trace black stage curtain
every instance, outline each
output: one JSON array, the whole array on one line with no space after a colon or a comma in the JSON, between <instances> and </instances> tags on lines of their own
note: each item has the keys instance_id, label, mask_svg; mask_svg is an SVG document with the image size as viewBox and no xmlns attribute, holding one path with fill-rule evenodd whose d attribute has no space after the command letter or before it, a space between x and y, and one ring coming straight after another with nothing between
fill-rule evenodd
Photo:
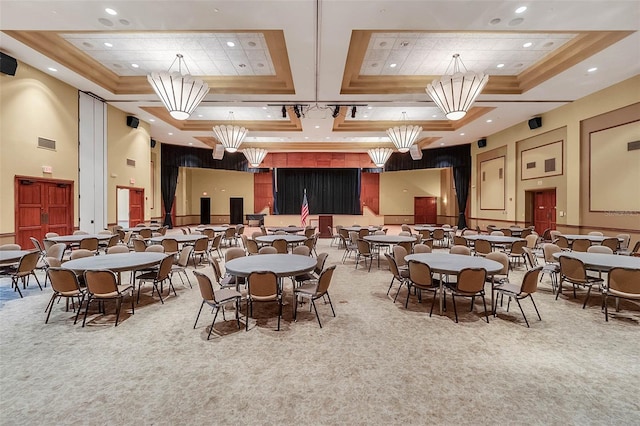
<instances>
[{"instance_id":1,"label":"black stage curtain","mask_svg":"<svg viewBox=\"0 0 640 426\"><path fill-rule=\"evenodd\" d=\"M161 166L161 190L165 213L165 216L163 225L173 229L171 214L175 193L177 187L178 173L178 167L168 166Z\"/></svg>"},{"instance_id":2,"label":"black stage curtain","mask_svg":"<svg viewBox=\"0 0 640 426\"><path fill-rule=\"evenodd\" d=\"M471 167L462 166L464 167L453 167L453 175L457 201L459 207L458 220L457 224L459 229L463 229L467 227L465 212L469 189L470 181Z\"/></svg>"},{"instance_id":3,"label":"black stage curtain","mask_svg":"<svg viewBox=\"0 0 640 426\"><path fill-rule=\"evenodd\" d=\"M304 192L306 188L310 214L342 214L353 215L360 214L360 169L341 169L337 168L325 169L293 169L287 168L274 170L275 191L274 196L275 214L300 214Z\"/></svg>"}]
</instances>

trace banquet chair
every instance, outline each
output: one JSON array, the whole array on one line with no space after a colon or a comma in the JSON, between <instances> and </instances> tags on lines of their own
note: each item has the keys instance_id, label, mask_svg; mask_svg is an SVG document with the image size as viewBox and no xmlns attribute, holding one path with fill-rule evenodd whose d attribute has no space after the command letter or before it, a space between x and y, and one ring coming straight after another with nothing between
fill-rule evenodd
<instances>
[{"instance_id":1,"label":"banquet chair","mask_svg":"<svg viewBox=\"0 0 640 426\"><path fill-rule=\"evenodd\" d=\"M63 256L66 249L66 244L62 243L56 243L51 246L45 251L44 255L43 262L45 266L45 271L54 266L61 266ZM45 279L44 286L46 287L48 279L48 275L45 275Z\"/></svg>"},{"instance_id":2,"label":"banquet chair","mask_svg":"<svg viewBox=\"0 0 640 426\"><path fill-rule=\"evenodd\" d=\"M316 261L316 265L313 270L309 273L305 273L294 277L294 280L297 284L301 284L302 282L317 279L322 271L324 270L324 266L328 257L328 253L323 253L318 254Z\"/></svg>"},{"instance_id":3,"label":"banquet chair","mask_svg":"<svg viewBox=\"0 0 640 426\"><path fill-rule=\"evenodd\" d=\"M53 238L55 237L59 237L59 234L55 232L47 232L45 235L45 239Z\"/></svg>"},{"instance_id":4,"label":"banquet chair","mask_svg":"<svg viewBox=\"0 0 640 426\"><path fill-rule=\"evenodd\" d=\"M524 249L527 243L525 240L517 240L511 244L511 248L507 253L510 259L510 264L513 269L514 260L519 264L521 260L527 268L527 263L525 258Z\"/></svg>"},{"instance_id":5,"label":"banquet chair","mask_svg":"<svg viewBox=\"0 0 640 426\"><path fill-rule=\"evenodd\" d=\"M630 234L624 233L620 234L618 234L614 237L619 240L618 246L620 250L628 250L630 241Z\"/></svg>"},{"instance_id":6,"label":"banquet chair","mask_svg":"<svg viewBox=\"0 0 640 426\"><path fill-rule=\"evenodd\" d=\"M436 296L439 289L439 283L433 280L432 272L430 268L427 264L413 260L408 261L409 278L406 282L407 286L407 295L405 303L405 309L407 309L412 287L417 290L418 299L421 304L421 293L423 290L433 292L433 299L429 316L431 317Z\"/></svg>"},{"instance_id":7,"label":"banquet chair","mask_svg":"<svg viewBox=\"0 0 640 426\"><path fill-rule=\"evenodd\" d=\"M604 297L605 319L608 322L608 297L611 296L616 299L616 313L619 309L618 298L637 301L640 300L640 269L618 268L613 268L609 271L607 284L603 291Z\"/></svg>"},{"instance_id":8,"label":"banquet chair","mask_svg":"<svg viewBox=\"0 0 640 426\"><path fill-rule=\"evenodd\" d=\"M562 285L564 281L571 283L573 287L574 298L576 298L576 287L580 286L589 288L583 305L583 309L585 308L589 298L593 285L601 286L604 282L601 278L589 276L586 271L586 268L584 264L581 260L562 255L559 260L561 277L556 295L556 300L562 292Z\"/></svg>"},{"instance_id":9,"label":"banquet chair","mask_svg":"<svg viewBox=\"0 0 640 426\"><path fill-rule=\"evenodd\" d=\"M399 269L394 257L387 253L383 253L388 262L390 271L392 275L392 279L387 292L387 296L388 296L395 280L399 281L399 287L401 288L403 284L405 284L409 277L409 272L407 267L401 270ZM399 288L394 299L394 304L398 294Z\"/></svg>"},{"instance_id":10,"label":"banquet chair","mask_svg":"<svg viewBox=\"0 0 640 426\"><path fill-rule=\"evenodd\" d=\"M209 242L208 237L204 236L201 238L197 239L193 245L193 249L191 255L193 262L194 268L197 268L197 265L203 262L204 259L209 259ZM196 263L196 257L199 255L200 259L198 263ZM242 249L244 253L244 249Z\"/></svg>"},{"instance_id":11,"label":"banquet chair","mask_svg":"<svg viewBox=\"0 0 640 426\"><path fill-rule=\"evenodd\" d=\"M341 243L340 242L340 237L338 232L334 233L333 230L333 228L329 225L327 225L329 234L327 234L331 236L330 247L333 246L334 242L337 244Z\"/></svg>"},{"instance_id":12,"label":"banquet chair","mask_svg":"<svg viewBox=\"0 0 640 426\"><path fill-rule=\"evenodd\" d=\"M408 268L406 259L405 258L408 254L407 250L403 247L399 245L395 245L392 250L393 252L393 256L397 265L397 266L400 270Z\"/></svg>"},{"instance_id":13,"label":"banquet chair","mask_svg":"<svg viewBox=\"0 0 640 426\"><path fill-rule=\"evenodd\" d=\"M225 230L224 237L225 245L229 247L233 244L233 245L237 245L236 232L236 231L235 227L230 227Z\"/></svg>"},{"instance_id":14,"label":"banquet chair","mask_svg":"<svg viewBox=\"0 0 640 426\"><path fill-rule=\"evenodd\" d=\"M617 237L613 237L609 238L605 238L601 243L601 246L607 247L611 249L613 253L617 252L620 246L619 245L619 241Z\"/></svg>"},{"instance_id":15,"label":"banquet chair","mask_svg":"<svg viewBox=\"0 0 640 426\"><path fill-rule=\"evenodd\" d=\"M481 256L483 257L492 252L492 247L491 243L487 240L483 239L476 239L474 245L474 252L476 256Z\"/></svg>"},{"instance_id":16,"label":"banquet chair","mask_svg":"<svg viewBox=\"0 0 640 426\"><path fill-rule=\"evenodd\" d=\"M525 239L530 235L532 235L532 231L533 232L531 228L526 228L521 231L520 238L524 238Z\"/></svg>"},{"instance_id":17,"label":"banquet chair","mask_svg":"<svg viewBox=\"0 0 640 426\"><path fill-rule=\"evenodd\" d=\"M179 252L179 248L177 240L173 238L166 238L162 240L161 244L164 249L164 253L165 253L174 257L175 259L175 255Z\"/></svg>"},{"instance_id":18,"label":"banquet chair","mask_svg":"<svg viewBox=\"0 0 640 426\"><path fill-rule=\"evenodd\" d=\"M361 258L363 259L366 267L367 257L369 260L369 264L368 271L370 271L373 259L374 254L371 250L371 244L367 241L362 239L358 239L357 244L357 252L355 262L355 266L356 270Z\"/></svg>"},{"instance_id":19,"label":"banquet chair","mask_svg":"<svg viewBox=\"0 0 640 426\"><path fill-rule=\"evenodd\" d=\"M297 321L297 312L298 298L309 299L314 311L320 327L321 329L322 326L315 302L317 299L326 297L330 305L334 318L336 315L328 292L336 266L337 265L332 265L332 266L322 271L316 280L306 281L301 285L294 289L295 302L294 307L294 321Z\"/></svg>"},{"instance_id":20,"label":"banquet chair","mask_svg":"<svg viewBox=\"0 0 640 426\"><path fill-rule=\"evenodd\" d=\"M487 277L487 281L491 283L493 287L501 283L509 281L509 277L510 265L508 256L505 252L498 251L487 254L486 259L496 261L502 265L502 269L499 271Z\"/></svg>"},{"instance_id":21,"label":"banquet chair","mask_svg":"<svg viewBox=\"0 0 640 426\"><path fill-rule=\"evenodd\" d=\"M471 305L471 309L473 309L473 301L476 296L482 296L483 303L487 324L489 321L488 312L486 308L486 304L484 286L487 273L485 269L481 268L463 268L457 275L456 281L452 283L444 283L452 296L455 318L455 322L458 323L457 307L456 306L455 297L468 297L472 299Z\"/></svg>"},{"instance_id":22,"label":"banquet chair","mask_svg":"<svg viewBox=\"0 0 640 426\"><path fill-rule=\"evenodd\" d=\"M468 244L468 242L464 237L456 235L453 238L453 245L458 245L467 246Z\"/></svg>"},{"instance_id":23,"label":"banquet chair","mask_svg":"<svg viewBox=\"0 0 640 426\"><path fill-rule=\"evenodd\" d=\"M311 253L311 252L310 248L306 245L298 245L292 249L292 254L299 255L301 255L309 257Z\"/></svg>"},{"instance_id":24,"label":"banquet chair","mask_svg":"<svg viewBox=\"0 0 640 426\"><path fill-rule=\"evenodd\" d=\"M136 238L132 238L133 244L133 248L135 252L143 252L146 250L147 246L144 240L140 238L134 237Z\"/></svg>"},{"instance_id":25,"label":"banquet chair","mask_svg":"<svg viewBox=\"0 0 640 426\"><path fill-rule=\"evenodd\" d=\"M414 253L430 253L432 252L432 248L428 245L420 243L421 244L418 244L414 245L413 250Z\"/></svg>"},{"instance_id":26,"label":"banquet chair","mask_svg":"<svg viewBox=\"0 0 640 426\"><path fill-rule=\"evenodd\" d=\"M210 262L213 270L215 279L218 284L223 288L237 287L236 282L234 277L230 275L223 274L222 270L220 266L220 259L210 258Z\"/></svg>"},{"instance_id":27,"label":"banquet chair","mask_svg":"<svg viewBox=\"0 0 640 426\"><path fill-rule=\"evenodd\" d=\"M437 243L439 246L444 247L445 245L445 237L446 237L445 233L443 229L435 229L432 233L431 237L434 241L434 243L438 242Z\"/></svg>"},{"instance_id":28,"label":"banquet chair","mask_svg":"<svg viewBox=\"0 0 640 426\"><path fill-rule=\"evenodd\" d=\"M42 289L35 271L38 261L40 257L40 253L36 251L33 251L22 256L16 266L12 267L10 266L8 270L12 280L12 286L19 294L22 299L23 295L19 287L19 281L21 281L24 289L27 287L30 277L34 277L40 289Z\"/></svg>"},{"instance_id":29,"label":"banquet chair","mask_svg":"<svg viewBox=\"0 0 640 426\"><path fill-rule=\"evenodd\" d=\"M171 275L170 275L173 263L173 256L167 255L160 263L159 267L155 270L142 273L136 277L138 281L137 303L139 303L141 290L143 283L151 282L153 286L151 295L153 296L154 291L157 291L162 304L165 304L161 294L163 283L168 280L168 296L170 292L172 288L176 297L177 294L171 280Z\"/></svg>"},{"instance_id":30,"label":"banquet chair","mask_svg":"<svg viewBox=\"0 0 640 426\"><path fill-rule=\"evenodd\" d=\"M614 254L613 250L610 248L606 246L602 245L591 245L587 250L588 253L610 254Z\"/></svg>"},{"instance_id":31,"label":"banquet chair","mask_svg":"<svg viewBox=\"0 0 640 426\"><path fill-rule=\"evenodd\" d=\"M274 247L272 246L263 246L258 250L258 254L260 255L265 254L278 254L278 250Z\"/></svg>"},{"instance_id":32,"label":"banquet chair","mask_svg":"<svg viewBox=\"0 0 640 426\"><path fill-rule=\"evenodd\" d=\"M202 299L202 302L193 327L195 329L203 307L206 304L215 310L215 314L208 333L207 340L209 340L215 324L216 318L221 308L223 315L223 320L227 321L224 317L224 305L230 302L234 302L235 306L236 320L238 328L240 328L239 312L240 308L241 293L231 288L223 288L218 290L214 290L210 278L206 275L197 271L193 271L194 275L197 279Z\"/></svg>"},{"instance_id":33,"label":"banquet chair","mask_svg":"<svg viewBox=\"0 0 640 426\"><path fill-rule=\"evenodd\" d=\"M72 251L70 255L70 260L80 259L81 258L90 257L95 255L95 252L92 251L87 249L77 249L73 251Z\"/></svg>"},{"instance_id":34,"label":"banquet chair","mask_svg":"<svg viewBox=\"0 0 640 426\"><path fill-rule=\"evenodd\" d=\"M590 233L589 231L587 235L594 236L604 236L604 234L602 232L598 231L591 231Z\"/></svg>"},{"instance_id":35,"label":"banquet chair","mask_svg":"<svg viewBox=\"0 0 640 426\"><path fill-rule=\"evenodd\" d=\"M410 241L405 241L398 243L397 246L403 247L407 253L408 254L412 253L413 247L413 243Z\"/></svg>"},{"instance_id":36,"label":"banquet chair","mask_svg":"<svg viewBox=\"0 0 640 426\"><path fill-rule=\"evenodd\" d=\"M95 237L91 237L87 238L83 238L80 242L78 246L79 249L84 249L92 251L95 254L97 254L99 247L99 240Z\"/></svg>"},{"instance_id":37,"label":"banquet chair","mask_svg":"<svg viewBox=\"0 0 640 426\"><path fill-rule=\"evenodd\" d=\"M538 244L539 238L537 234L530 233L530 234L522 238L525 238L526 242L526 247L527 247L533 250L537 248Z\"/></svg>"},{"instance_id":38,"label":"banquet chair","mask_svg":"<svg viewBox=\"0 0 640 426\"><path fill-rule=\"evenodd\" d=\"M344 251L342 257L342 263L344 264L347 258L351 256L351 254L357 251L357 245L353 244L349 238L345 238L345 237L342 232L343 231L348 233L349 232L343 229L341 232L340 236L344 249Z\"/></svg>"},{"instance_id":39,"label":"banquet chair","mask_svg":"<svg viewBox=\"0 0 640 426\"><path fill-rule=\"evenodd\" d=\"M315 228L313 227L307 227L306 229L305 227L304 233L305 237L309 238L313 236L315 233Z\"/></svg>"},{"instance_id":40,"label":"banquet chair","mask_svg":"<svg viewBox=\"0 0 640 426\"><path fill-rule=\"evenodd\" d=\"M577 252L586 252L589 247L591 246L591 242L589 240L585 239L578 239L573 241L571 245L571 250Z\"/></svg>"},{"instance_id":41,"label":"banquet chair","mask_svg":"<svg viewBox=\"0 0 640 426\"><path fill-rule=\"evenodd\" d=\"M288 252L288 244L286 240L284 239L276 239L272 242L272 246L276 249L279 254L287 254Z\"/></svg>"},{"instance_id":42,"label":"banquet chair","mask_svg":"<svg viewBox=\"0 0 640 426\"><path fill-rule=\"evenodd\" d=\"M212 253L215 251L218 255L219 259L223 257L222 253L220 249L220 245L223 238L223 234L216 234L212 241L209 252Z\"/></svg>"},{"instance_id":43,"label":"banquet chair","mask_svg":"<svg viewBox=\"0 0 640 426\"><path fill-rule=\"evenodd\" d=\"M278 317L277 330L280 331L280 323L282 315L282 295L280 291L276 274L270 271L257 271L251 273L248 278L247 295L247 309L245 325L248 332L248 318L253 315L253 302L276 302L279 308Z\"/></svg>"},{"instance_id":44,"label":"banquet chair","mask_svg":"<svg viewBox=\"0 0 640 426\"><path fill-rule=\"evenodd\" d=\"M245 248L248 256L249 255L253 255L258 254L258 250L259 250L258 244L255 240L251 239L247 239L245 243Z\"/></svg>"},{"instance_id":45,"label":"banquet chair","mask_svg":"<svg viewBox=\"0 0 640 426\"><path fill-rule=\"evenodd\" d=\"M563 250L569 250L572 248L571 247L568 240L565 236L561 235L559 235L551 242L561 248Z\"/></svg>"},{"instance_id":46,"label":"banquet chair","mask_svg":"<svg viewBox=\"0 0 640 426\"><path fill-rule=\"evenodd\" d=\"M90 305L93 300L98 300L101 308L101 312L104 313L104 306L103 301L116 299L116 317L115 326L118 325L122 301L124 297L124 292L131 289L131 302L132 314L134 314L134 303L133 286L129 284L123 285L118 285L116 274L109 270L88 270L84 272L84 282L86 283L87 301L82 326L83 328L85 325Z\"/></svg>"},{"instance_id":47,"label":"banquet chair","mask_svg":"<svg viewBox=\"0 0 640 426\"><path fill-rule=\"evenodd\" d=\"M144 252L151 252L164 253L164 248L162 245L154 244L155 245L151 245L145 248Z\"/></svg>"},{"instance_id":48,"label":"banquet chair","mask_svg":"<svg viewBox=\"0 0 640 426\"><path fill-rule=\"evenodd\" d=\"M506 236L511 237L513 233L512 233L511 229L506 228L502 230L502 231L505 237Z\"/></svg>"},{"instance_id":49,"label":"banquet chair","mask_svg":"<svg viewBox=\"0 0 640 426\"><path fill-rule=\"evenodd\" d=\"M152 233L151 229L147 228L146 228L139 230L139 236L144 239L149 238L151 238L153 233Z\"/></svg>"},{"instance_id":50,"label":"banquet chair","mask_svg":"<svg viewBox=\"0 0 640 426\"><path fill-rule=\"evenodd\" d=\"M540 321L542 320L532 295L537 291L538 277L542 268L543 267L537 267L531 269L526 272L520 284L518 284L507 282L501 283L495 286L494 289L500 295L508 296L509 298L507 305L507 313L509 310L509 305L512 298L517 302L527 326L529 328L530 326L522 307L520 301L528 297L530 298ZM497 306L497 298L496 296L493 310L495 316Z\"/></svg>"},{"instance_id":51,"label":"banquet chair","mask_svg":"<svg viewBox=\"0 0 640 426\"><path fill-rule=\"evenodd\" d=\"M451 254L466 255L470 256L471 254L471 250L468 246L456 245L455 245L450 248L449 253Z\"/></svg>"},{"instance_id":52,"label":"banquet chair","mask_svg":"<svg viewBox=\"0 0 640 426\"><path fill-rule=\"evenodd\" d=\"M559 263L553 256L554 253L558 253L562 251L560 247L552 243L544 243L542 249L543 247L543 255L545 262L545 264L540 274L540 283L545 272L550 275L552 286L553 293L557 291L558 283L558 278L557 276L560 271Z\"/></svg>"},{"instance_id":53,"label":"banquet chair","mask_svg":"<svg viewBox=\"0 0 640 426\"><path fill-rule=\"evenodd\" d=\"M118 245L107 248L106 254L108 255L110 254L129 253L130 251L128 247L124 245Z\"/></svg>"},{"instance_id":54,"label":"banquet chair","mask_svg":"<svg viewBox=\"0 0 640 426\"><path fill-rule=\"evenodd\" d=\"M170 277L172 278L174 274L178 274L180 278L184 287L185 283L183 276L184 276L192 289L192 286L186 271L188 264L189 259L194 248L192 245L184 245L180 251L176 262L172 265L170 273Z\"/></svg>"},{"instance_id":55,"label":"banquet chair","mask_svg":"<svg viewBox=\"0 0 640 426\"><path fill-rule=\"evenodd\" d=\"M489 235L496 236L505 236L505 233L503 231L499 230L492 230Z\"/></svg>"},{"instance_id":56,"label":"banquet chair","mask_svg":"<svg viewBox=\"0 0 640 426\"><path fill-rule=\"evenodd\" d=\"M628 249L624 250L619 250L618 253L619 254L625 255L640 256L640 240L638 241L636 241L636 242L631 250Z\"/></svg>"},{"instance_id":57,"label":"banquet chair","mask_svg":"<svg viewBox=\"0 0 640 426\"><path fill-rule=\"evenodd\" d=\"M84 289L81 288L78 278L75 272L71 270L58 267L50 266L47 271L47 275L50 281L53 292L52 296L45 310L46 316L45 324L47 325L55 300L63 297L72 300L72 305L75 310L75 305L73 304L74 298L78 298L78 306L74 321L75 325L79 316L80 310L86 294Z\"/></svg>"},{"instance_id":58,"label":"banquet chair","mask_svg":"<svg viewBox=\"0 0 640 426\"><path fill-rule=\"evenodd\" d=\"M19 244L7 243L9 244L4 244L0 245L0 251L7 251L20 250L22 249L20 245Z\"/></svg>"}]
</instances>

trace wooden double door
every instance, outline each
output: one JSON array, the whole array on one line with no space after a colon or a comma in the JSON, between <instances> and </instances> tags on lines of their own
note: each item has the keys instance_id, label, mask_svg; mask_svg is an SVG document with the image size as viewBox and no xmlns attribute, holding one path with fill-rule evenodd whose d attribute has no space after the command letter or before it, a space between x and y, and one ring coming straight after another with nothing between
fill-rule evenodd
<instances>
[{"instance_id":1,"label":"wooden double door","mask_svg":"<svg viewBox=\"0 0 640 426\"><path fill-rule=\"evenodd\" d=\"M15 176L15 237L16 243L21 245L25 250L33 247L29 237L34 237L42 241L47 232L55 232L61 235L71 234L73 229L73 217L74 205L73 201L74 187L73 181L47 179L32 177Z\"/></svg>"},{"instance_id":2,"label":"wooden double door","mask_svg":"<svg viewBox=\"0 0 640 426\"><path fill-rule=\"evenodd\" d=\"M414 197L414 224L437 224L437 197Z\"/></svg>"},{"instance_id":3,"label":"wooden double door","mask_svg":"<svg viewBox=\"0 0 640 426\"><path fill-rule=\"evenodd\" d=\"M556 229L556 189L548 189L550 190L536 191L534 192L533 201L533 209L534 215L533 215L535 230L541 236L545 230L549 229L553 230Z\"/></svg>"}]
</instances>

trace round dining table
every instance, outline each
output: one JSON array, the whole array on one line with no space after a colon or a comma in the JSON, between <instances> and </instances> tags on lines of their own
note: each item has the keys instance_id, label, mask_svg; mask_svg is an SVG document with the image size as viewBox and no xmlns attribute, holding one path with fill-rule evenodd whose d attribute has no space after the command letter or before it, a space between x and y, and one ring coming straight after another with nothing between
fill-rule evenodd
<instances>
[{"instance_id":1,"label":"round dining table","mask_svg":"<svg viewBox=\"0 0 640 426\"><path fill-rule=\"evenodd\" d=\"M525 241L519 237L515 237L495 235L475 234L477 235L464 235L463 237L468 241L474 242L480 239L489 241L492 245L507 244L512 244L517 241Z\"/></svg>"},{"instance_id":2,"label":"round dining table","mask_svg":"<svg viewBox=\"0 0 640 426\"><path fill-rule=\"evenodd\" d=\"M72 235L68 235L58 236L46 238L47 240L52 241L56 243L64 243L68 245L80 243L83 239L88 238L96 238L100 241L105 241L110 239L114 235L110 234L76 234Z\"/></svg>"},{"instance_id":3,"label":"round dining table","mask_svg":"<svg viewBox=\"0 0 640 426\"><path fill-rule=\"evenodd\" d=\"M416 242L416 237L411 236L391 235L386 235L370 235L362 237L364 240L377 245L384 245L397 244L403 242ZM378 269L380 266L380 257L378 253Z\"/></svg>"},{"instance_id":4,"label":"round dining table","mask_svg":"<svg viewBox=\"0 0 640 426\"><path fill-rule=\"evenodd\" d=\"M206 229L211 229L215 232L225 232L231 226L224 226L218 225L220 226L206 225L200 225L195 228L195 230L200 231L202 231Z\"/></svg>"},{"instance_id":5,"label":"round dining table","mask_svg":"<svg viewBox=\"0 0 640 426\"><path fill-rule=\"evenodd\" d=\"M274 272L279 278L300 275L314 269L317 263L316 259L312 257L292 254L264 254L262 255L244 256L230 260L224 265L227 272L233 275L245 277L249 276L252 272L263 271L269 271Z\"/></svg>"},{"instance_id":6,"label":"round dining table","mask_svg":"<svg viewBox=\"0 0 640 426\"><path fill-rule=\"evenodd\" d=\"M0 250L0 264L11 264L19 261L25 255L35 250Z\"/></svg>"},{"instance_id":7,"label":"round dining table","mask_svg":"<svg viewBox=\"0 0 640 426\"><path fill-rule=\"evenodd\" d=\"M414 230L418 232L421 231L427 231L432 232L439 229L441 230L448 231L452 231L452 228L432 225L416 225L415 227L414 225Z\"/></svg>"},{"instance_id":8,"label":"round dining table","mask_svg":"<svg viewBox=\"0 0 640 426\"><path fill-rule=\"evenodd\" d=\"M380 227L374 226L368 226L364 227L358 226L347 226L349 227L345 227L341 228L344 229L349 232L360 232L360 230L365 229L366 229L370 232L374 232L381 229Z\"/></svg>"},{"instance_id":9,"label":"round dining table","mask_svg":"<svg viewBox=\"0 0 640 426\"><path fill-rule=\"evenodd\" d=\"M588 240L595 243L602 243L605 239L612 238L616 237L612 237L593 235L571 234L560 234L568 240L570 244L575 240ZM618 238L619 243L625 240L622 238Z\"/></svg>"},{"instance_id":10,"label":"round dining table","mask_svg":"<svg viewBox=\"0 0 640 426\"><path fill-rule=\"evenodd\" d=\"M554 253L553 256L556 260L562 257L568 257L581 260L587 269L599 271L608 271L613 268L619 267L623 268L640 269L640 257L616 255L614 254L592 253L584 252L572 252L561 251L563 252Z\"/></svg>"},{"instance_id":11,"label":"round dining table","mask_svg":"<svg viewBox=\"0 0 640 426\"><path fill-rule=\"evenodd\" d=\"M163 240L168 239L172 239L176 240L180 244L189 243L193 243L200 239L207 239L206 235L200 234L192 234L182 235L178 234L176 235L169 235L153 237L150 238L149 241L156 244L160 243L161 244Z\"/></svg>"},{"instance_id":12,"label":"round dining table","mask_svg":"<svg viewBox=\"0 0 640 426\"><path fill-rule=\"evenodd\" d=\"M128 253L123 253L85 257L68 261L63 263L63 267L72 270L78 274L87 270L101 270L106 269L115 272L121 272L147 268L155 265L161 262L167 255L163 253L151 252L132 252Z\"/></svg>"},{"instance_id":13,"label":"round dining table","mask_svg":"<svg viewBox=\"0 0 640 426\"><path fill-rule=\"evenodd\" d=\"M286 240L288 244L299 243L304 241L308 238L303 235L297 235L288 234L284 235L263 235L255 237L255 241L262 243L268 244L272 244L276 240L282 239Z\"/></svg>"},{"instance_id":14,"label":"round dining table","mask_svg":"<svg viewBox=\"0 0 640 426\"><path fill-rule=\"evenodd\" d=\"M125 232L129 232L130 231L134 233L138 233L142 230L147 229L151 230L153 232L160 230L162 227L157 225L151 225L149 226L141 226L125 228L121 228L121 230Z\"/></svg>"},{"instance_id":15,"label":"round dining table","mask_svg":"<svg viewBox=\"0 0 640 426\"><path fill-rule=\"evenodd\" d=\"M440 315L443 311L444 292L443 281L443 275L457 275L462 269L469 268L484 268L489 276L499 272L504 266L500 263L483 257L441 253L419 253L405 256L405 261L415 260L429 265L432 271L440 274L439 281L439 301ZM493 291L491 291L491 306L493 306Z\"/></svg>"},{"instance_id":16,"label":"round dining table","mask_svg":"<svg viewBox=\"0 0 640 426\"><path fill-rule=\"evenodd\" d=\"M268 228L268 231L274 233L278 231L282 231L293 234L304 231L306 229L302 227L288 226L286 227L272 227Z\"/></svg>"}]
</instances>

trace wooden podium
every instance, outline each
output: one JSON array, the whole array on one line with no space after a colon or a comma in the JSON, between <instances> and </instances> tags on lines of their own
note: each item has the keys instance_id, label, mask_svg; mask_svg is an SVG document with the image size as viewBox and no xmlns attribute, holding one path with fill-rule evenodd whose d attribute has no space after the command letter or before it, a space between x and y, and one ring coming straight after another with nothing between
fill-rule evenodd
<instances>
[{"instance_id":1,"label":"wooden podium","mask_svg":"<svg viewBox=\"0 0 640 426\"><path fill-rule=\"evenodd\" d=\"M333 234L333 217L330 215L320 215L318 223L319 233L319 238L332 238ZM329 231L329 227L331 227L331 231Z\"/></svg>"}]
</instances>

